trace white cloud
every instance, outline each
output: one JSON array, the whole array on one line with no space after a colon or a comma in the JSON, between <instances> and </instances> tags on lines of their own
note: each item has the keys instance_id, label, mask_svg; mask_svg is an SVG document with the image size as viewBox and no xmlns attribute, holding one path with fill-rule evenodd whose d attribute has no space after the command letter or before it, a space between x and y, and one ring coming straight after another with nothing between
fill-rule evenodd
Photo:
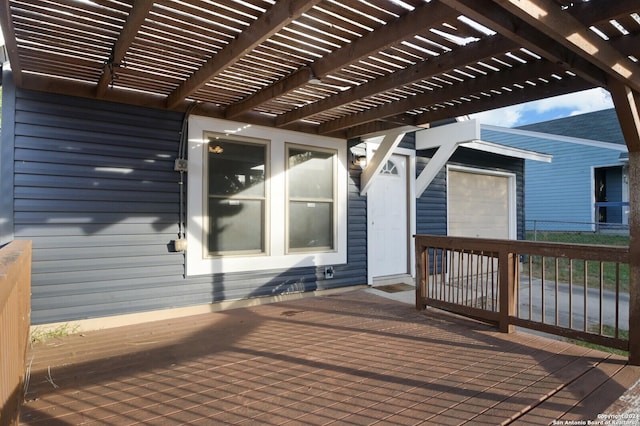
<instances>
[{"instance_id":1,"label":"white cloud","mask_svg":"<svg viewBox=\"0 0 640 426\"><path fill-rule=\"evenodd\" d=\"M500 126L509 127L580 114L605 109L612 108L613 104L609 93L601 87L584 91L531 102L484 112L472 114L471 118L479 119L480 123Z\"/></svg>"},{"instance_id":2,"label":"white cloud","mask_svg":"<svg viewBox=\"0 0 640 426\"><path fill-rule=\"evenodd\" d=\"M605 89L597 88L580 92L544 99L530 103L535 111L539 113L543 113L560 108L572 110L570 115L574 115L613 107L610 95Z\"/></svg>"},{"instance_id":3,"label":"white cloud","mask_svg":"<svg viewBox=\"0 0 640 426\"><path fill-rule=\"evenodd\" d=\"M519 123L522 117L524 109L522 105L516 105L516 106L491 110L470 115L470 118L479 120L483 124L487 124L505 127L511 127Z\"/></svg>"}]
</instances>

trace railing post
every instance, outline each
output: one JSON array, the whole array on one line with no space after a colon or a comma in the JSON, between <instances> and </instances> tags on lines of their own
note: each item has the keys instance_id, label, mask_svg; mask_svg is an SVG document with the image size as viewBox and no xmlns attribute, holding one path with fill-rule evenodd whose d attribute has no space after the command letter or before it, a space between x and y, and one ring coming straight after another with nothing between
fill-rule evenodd
<instances>
[{"instance_id":1,"label":"railing post","mask_svg":"<svg viewBox=\"0 0 640 426\"><path fill-rule=\"evenodd\" d=\"M515 314L515 268L514 253L501 250L498 257L499 281L499 306L500 310L499 315L499 328L501 332L510 333L514 331L514 327L509 318Z\"/></svg>"},{"instance_id":2,"label":"railing post","mask_svg":"<svg viewBox=\"0 0 640 426\"><path fill-rule=\"evenodd\" d=\"M425 307L423 300L426 295L425 291L426 289L425 281L428 277L428 271L425 271L426 260L426 256L425 252L426 248L420 241L420 237L416 237L415 245L416 255L416 275L415 306L417 310L423 310Z\"/></svg>"},{"instance_id":3,"label":"railing post","mask_svg":"<svg viewBox=\"0 0 640 426\"><path fill-rule=\"evenodd\" d=\"M629 252L629 363L633 365L640 365L640 151L629 151L629 184L630 192L629 197L630 201L629 224L630 231Z\"/></svg>"}]
</instances>

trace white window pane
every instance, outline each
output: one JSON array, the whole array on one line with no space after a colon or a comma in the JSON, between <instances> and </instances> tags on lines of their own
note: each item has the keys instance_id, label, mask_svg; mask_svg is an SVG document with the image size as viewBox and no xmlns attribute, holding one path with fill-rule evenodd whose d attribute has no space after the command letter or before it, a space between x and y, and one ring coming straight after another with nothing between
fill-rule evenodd
<instances>
[{"instance_id":1,"label":"white window pane","mask_svg":"<svg viewBox=\"0 0 640 426\"><path fill-rule=\"evenodd\" d=\"M318 248L331 249L334 247L333 235L333 203L301 202L291 202L289 205L289 248L292 250L301 250Z\"/></svg>"},{"instance_id":2,"label":"white window pane","mask_svg":"<svg viewBox=\"0 0 640 426\"><path fill-rule=\"evenodd\" d=\"M210 254L218 254L228 252L264 252L264 201L258 200L209 199L209 227L208 246Z\"/></svg>"}]
</instances>

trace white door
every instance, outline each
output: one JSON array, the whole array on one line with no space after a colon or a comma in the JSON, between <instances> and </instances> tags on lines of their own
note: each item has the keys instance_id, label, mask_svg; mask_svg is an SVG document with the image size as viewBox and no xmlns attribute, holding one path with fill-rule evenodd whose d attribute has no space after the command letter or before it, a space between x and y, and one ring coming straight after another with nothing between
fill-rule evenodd
<instances>
[{"instance_id":1,"label":"white door","mask_svg":"<svg viewBox=\"0 0 640 426\"><path fill-rule=\"evenodd\" d=\"M403 274L408 274L408 247L409 235L407 199L407 158L400 155L393 155L376 178L368 192L368 214L369 248L369 267L371 277L378 277Z\"/></svg>"}]
</instances>

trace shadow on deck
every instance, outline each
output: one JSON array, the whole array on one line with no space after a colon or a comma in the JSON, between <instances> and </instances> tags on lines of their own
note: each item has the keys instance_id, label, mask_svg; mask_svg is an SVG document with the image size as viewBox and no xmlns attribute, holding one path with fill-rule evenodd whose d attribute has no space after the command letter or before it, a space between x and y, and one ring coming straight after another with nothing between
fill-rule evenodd
<instances>
[{"instance_id":1,"label":"shadow on deck","mask_svg":"<svg viewBox=\"0 0 640 426\"><path fill-rule=\"evenodd\" d=\"M435 310L418 312L412 306L360 291L317 297L74 335L36 345L29 354L33 361L27 400L22 410L21 424L36 425L116 424L121 425L143 423L156 425L195 424L403 424L548 424L556 420L590 420L605 412L640 376L640 368L628 366L623 358L539 336L522 333L502 334L492 327Z\"/></svg>"}]
</instances>

